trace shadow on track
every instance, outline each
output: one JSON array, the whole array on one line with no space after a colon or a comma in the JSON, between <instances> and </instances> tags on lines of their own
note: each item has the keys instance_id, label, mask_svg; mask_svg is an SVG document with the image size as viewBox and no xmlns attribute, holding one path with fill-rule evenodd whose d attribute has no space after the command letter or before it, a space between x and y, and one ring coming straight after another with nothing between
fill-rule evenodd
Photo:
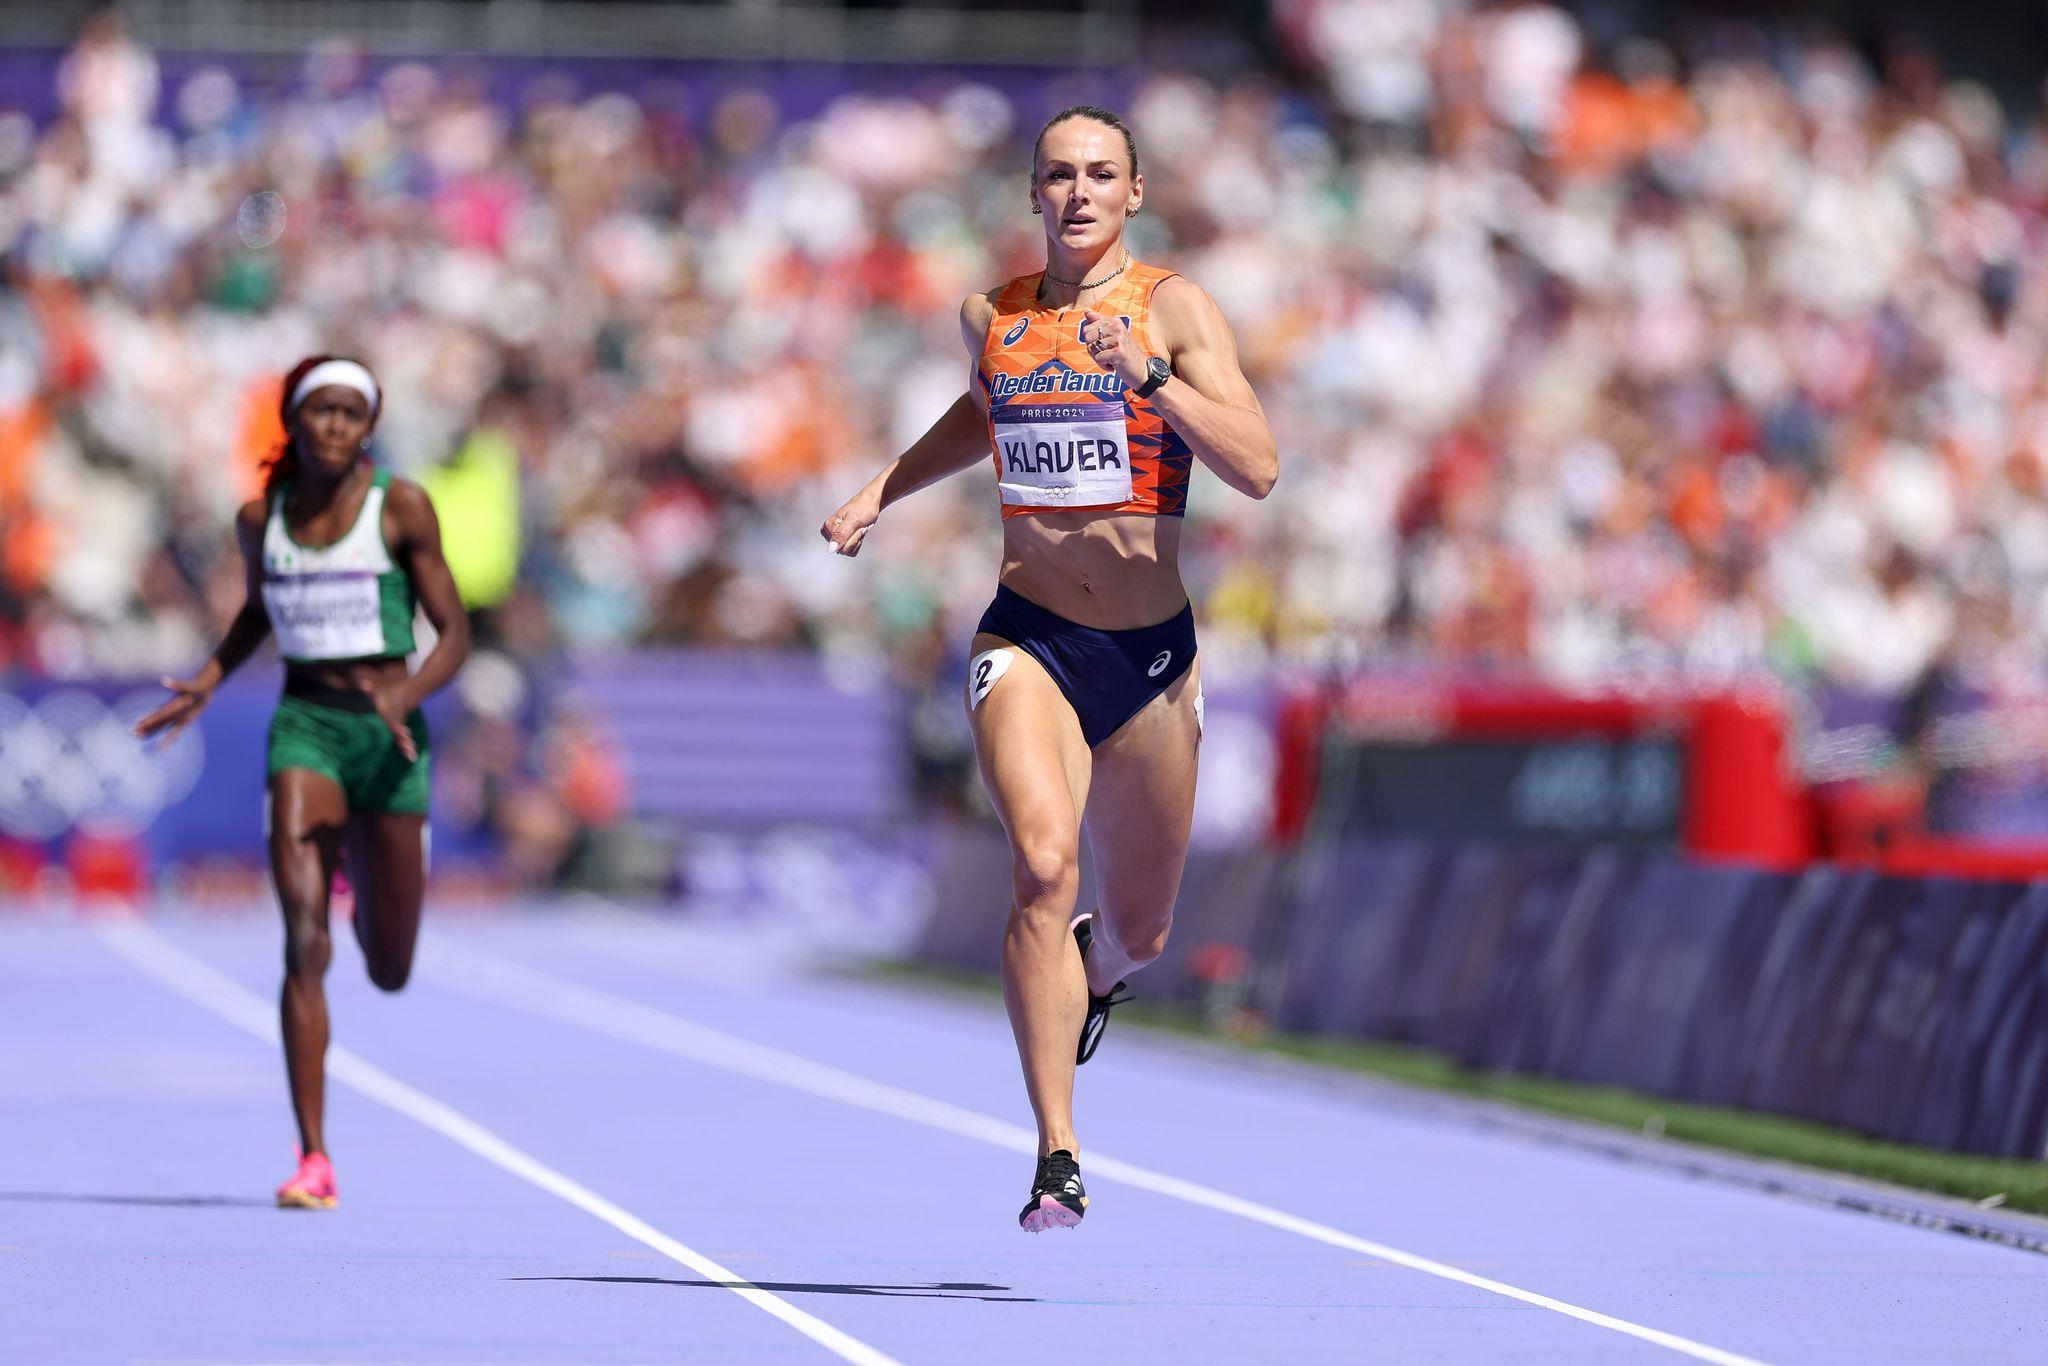
<instances>
[{"instance_id":1,"label":"shadow on track","mask_svg":"<svg viewBox=\"0 0 2048 1366\"><path fill-rule=\"evenodd\" d=\"M182 1208L272 1208L275 1200L251 1197L195 1195L185 1196L117 1195L38 1192L14 1192L0 1191L0 1203L66 1203L145 1207Z\"/></svg>"},{"instance_id":2,"label":"shadow on track","mask_svg":"<svg viewBox=\"0 0 2048 1366\"><path fill-rule=\"evenodd\" d=\"M606 1284L650 1285L726 1289L754 1288L780 1294L801 1294L806 1293L872 1296L896 1298L931 1298L1011 1303L1038 1303L1037 1297L971 1293L987 1291L1007 1291L1010 1287L978 1283L930 1283L910 1285L877 1285L751 1281L720 1281L621 1276L556 1276L507 1278L516 1281L578 1282Z\"/></svg>"}]
</instances>

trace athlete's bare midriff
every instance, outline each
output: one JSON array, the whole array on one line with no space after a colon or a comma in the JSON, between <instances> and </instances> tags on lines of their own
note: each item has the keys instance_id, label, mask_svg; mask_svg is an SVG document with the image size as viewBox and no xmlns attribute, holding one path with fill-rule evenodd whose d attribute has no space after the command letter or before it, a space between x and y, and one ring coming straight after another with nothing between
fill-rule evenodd
<instances>
[{"instance_id":1,"label":"athlete's bare midriff","mask_svg":"<svg viewBox=\"0 0 2048 1366\"><path fill-rule=\"evenodd\" d=\"M1153 626L1178 614L1189 600L1177 569L1182 518L1076 509L1005 518L1001 584L1046 609L1081 625L1109 631Z\"/></svg>"},{"instance_id":2,"label":"athlete's bare midriff","mask_svg":"<svg viewBox=\"0 0 2048 1366\"><path fill-rule=\"evenodd\" d=\"M403 656L381 659L288 663L286 667L287 680L298 679L318 685L344 691L359 691L366 685L381 685L404 679L408 673L407 661Z\"/></svg>"}]
</instances>

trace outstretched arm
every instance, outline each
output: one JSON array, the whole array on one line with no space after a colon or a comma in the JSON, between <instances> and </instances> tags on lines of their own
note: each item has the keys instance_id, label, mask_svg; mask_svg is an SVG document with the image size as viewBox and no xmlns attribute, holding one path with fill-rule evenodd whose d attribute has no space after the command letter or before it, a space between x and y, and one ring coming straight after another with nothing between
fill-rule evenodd
<instances>
[{"instance_id":1,"label":"outstretched arm","mask_svg":"<svg viewBox=\"0 0 2048 1366\"><path fill-rule=\"evenodd\" d=\"M821 526L821 535L836 553L848 556L857 555L866 535L883 510L915 492L981 461L988 456L985 392L977 379L970 379L970 387L909 449L892 461ZM994 307L986 296L976 295L964 302L961 313L962 335L971 356L978 358Z\"/></svg>"},{"instance_id":2,"label":"outstretched arm","mask_svg":"<svg viewBox=\"0 0 2048 1366\"><path fill-rule=\"evenodd\" d=\"M987 420L979 390L963 393L946 411L905 453L889 463L871 482L884 509L915 492L989 458Z\"/></svg>"},{"instance_id":3,"label":"outstretched arm","mask_svg":"<svg viewBox=\"0 0 2048 1366\"><path fill-rule=\"evenodd\" d=\"M267 509L265 501L256 499L239 510L236 521L237 544L244 561L245 600L221 642L197 675L189 679L162 678L163 685L172 690L175 696L134 724L134 733L143 739L168 731L172 738L193 722L208 703L219 684L247 659L270 633L270 625L261 595L261 546Z\"/></svg>"}]
</instances>

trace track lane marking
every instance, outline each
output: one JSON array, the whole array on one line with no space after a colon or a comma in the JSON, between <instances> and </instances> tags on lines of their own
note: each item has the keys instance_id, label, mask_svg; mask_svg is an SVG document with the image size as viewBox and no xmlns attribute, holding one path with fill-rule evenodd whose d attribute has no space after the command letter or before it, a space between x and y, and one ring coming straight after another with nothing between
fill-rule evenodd
<instances>
[{"instance_id":1,"label":"track lane marking","mask_svg":"<svg viewBox=\"0 0 2048 1366\"><path fill-rule=\"evenodd\" d=\"M900 1362L744 1278L543 1163L445 1103L400 1080L338 1044L328 1049L327 1075L440 1134L492 1164L561 1199L663 1255L712 1280L844 1360L864 1366L901 1366ZM274 1007L206 963L169 943L159 932L140 921L94 924L95 935L128 963L166 989L264 1041L276 1043L279 1037Z\"/></svg>"},{"instance_id":2,"label":"track lane marking","mask_svg":"<svg viewBox=\"0 0 2048 1366\"><path fill-rule=\"evenodd\" d=\"M1015 1124L696 1023L684 1017L435 935L431 952L422 963L436 983L482 1000L556 1020L728 1071L1035 1157L1036 1133ZM1721 1366L1764 1366L1759 1360L1470 1272L1259 1203L1090 1150L1088 1171L1096 1176L1243 1219L1546 1310Z\"/></svg>"}]
</instances>

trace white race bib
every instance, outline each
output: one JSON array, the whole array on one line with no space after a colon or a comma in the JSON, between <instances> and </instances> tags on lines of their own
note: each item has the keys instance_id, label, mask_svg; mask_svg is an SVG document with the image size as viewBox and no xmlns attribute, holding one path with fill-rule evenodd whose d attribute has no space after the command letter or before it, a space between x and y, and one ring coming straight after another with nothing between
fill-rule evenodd
<instances>
[{"instance_id":1,"label":"white race bib","mask_svg":"<svg viewBox=\"0 0 2048 1366\"><path fill-rule=\"evenodd\" d=\"M265 607L281 655L289 659L313 660L358 658L383 654L386 648L377 575L374 571L362 570L288 575L270 579L261 586Z\"/></svg>"},{"instance_id":2,"label":"white race bib","mask_svg":"<svg viewBox=\"0 0 2048 1366\"><path fill-rule=\"evenodd\" d=\"M1121 504L1132 500L1132 475L1123 403L1092 402L1073 404L1010 404L992 412L992 428L998 465L1000 497L1005 505L1084 507Z\"/></svg>"}]
</instances>

